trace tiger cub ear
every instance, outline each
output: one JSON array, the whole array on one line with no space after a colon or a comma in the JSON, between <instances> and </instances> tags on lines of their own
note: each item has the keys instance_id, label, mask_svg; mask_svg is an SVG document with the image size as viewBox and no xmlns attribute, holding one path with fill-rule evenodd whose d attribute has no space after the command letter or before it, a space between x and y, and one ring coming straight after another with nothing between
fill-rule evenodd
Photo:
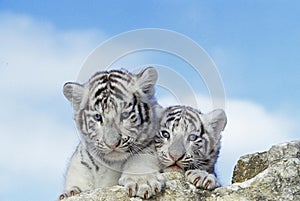
<instances>
[{"instance_id":1,"label":"tiger cub ear","mask_svg":"<svg viewBox=\"0 0 300 201\"><path fill-rule=\"evenodd\" d=\"M214 133L210 133L213 135L217 138L224 129L226 125L227 121L227 118L225 113L224 110L220 109L217 109L207 114L204 114L202 118L204 126L205 126L208 131L212 131Z\"/></svg>"},{"instance_id":2,"label":"tiger cub ear","mask_svg":"<svg viewBox=\"0 0 300 201\"><path fill-rule=\"evenodd\" d=\"M80 105L82 101L84 93L84 86L78 83L74 82L68 82L64 84L63 89L63 93L66 98L72 103L74 110L76 110L77 111L80 107Z\"/></svg>"},{"instance_id":3,"label":"tiger cub ear","mask_svg":"<svg viewBox=\"0 0 300 201\"><path fill-rule=\"evenodd\" d=\"M156 103L153 107L154 110L157 118L158 120L162 120L161 119L163 115L166 110L166 109L161 106L162 105L157 104Z\"/></svg>"},{"instance_id":4,"label":"tiger cub ear","mask_svg":"<svg viewBox=\"0 0 300 201\"><path fill-rule=\"evenodd\" d=\"M158 78L157 72L155 68L151 67L148 67L143 70L143 71L138 74L137 75L137 85L140 90L138 91L143 95L147 95L145 96L150 97L154 95L154 86Z\"/></svg>"}]
</instances>

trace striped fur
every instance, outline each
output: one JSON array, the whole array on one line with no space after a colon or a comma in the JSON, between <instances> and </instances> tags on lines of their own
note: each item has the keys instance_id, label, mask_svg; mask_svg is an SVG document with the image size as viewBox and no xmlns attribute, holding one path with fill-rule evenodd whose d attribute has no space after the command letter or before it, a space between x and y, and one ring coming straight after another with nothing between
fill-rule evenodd
<instances>
[{"instance_id":1,"label":"striped fur","mask_svg":"<svg viewBox=\"0 0 300 201\"><path fill-rule=\"evenodd\" d=\"M155 138L155 144L159 159L164 169L178 168L185 172L191 170L200 170L210 174L215 175L214 167L219 153L220 147L221 132L224 128L226 124L226 117L223 110L214 110L213 112L206 114L202 114L196 109L186 106L173 106L166 108L161 118L159 131Z\"/></svg>"},{"instance_id":2,"label":"striped fur","mask_svg":"<svg viewBox=\"0 0 300 201\"><path fill-rule=\"evenodd\" d=\"M154 68L149 67L136 75L124 70L116 70L97 72L87 83L83 84L71 82L65 84L64 89L64 95L73 104L75 121L80 132L81 142L72 159L67 173L66 180L65 190L70 191L74 185L82 190L86 190L98 187L109 186L117 184L124 167L131 166L126 164L133 156L149 152L155 133L157 123L155 122L156 114L154 109L157 104L154 95L154 86L157 79L157 74ZM74 180L73 177L82 177L81 180L85 180L85 176L87 181ZM113 172L114 176L106 173ZM91 179L84 175L91 175ZM76 171L83 168L82 172ZM155 152L153 147L152 153Z\"/></svg>"}]
</instances>

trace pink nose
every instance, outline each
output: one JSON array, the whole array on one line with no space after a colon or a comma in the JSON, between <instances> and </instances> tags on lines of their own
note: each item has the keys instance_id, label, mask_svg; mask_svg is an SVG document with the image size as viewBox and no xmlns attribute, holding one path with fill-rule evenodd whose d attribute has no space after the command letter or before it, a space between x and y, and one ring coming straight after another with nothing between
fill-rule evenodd
<instances>
[{"instance_id":1,"label":"pink nose","mask_svg":"<svg viewBox=\"0 0 300 201\"><path fill-rule=\"evenodd\" d=\"M172 152L174 153L170 152L169 154L171 158L175 161L177 161L181 160L184 156L184 154L180 153L176 153Z\"/></svg>"},{"instance_id":2,"label":"pink nose","mask_svg":"<svg viewBox=\"0 0 300 201\"><path fill-rule=\"evenodd\" d=\"M118 141L113 143L109 143L105 142L105 143L109 148L114 149L118 147L120 145L121 141L120 140Z\"/></svg>"}]
</instances>

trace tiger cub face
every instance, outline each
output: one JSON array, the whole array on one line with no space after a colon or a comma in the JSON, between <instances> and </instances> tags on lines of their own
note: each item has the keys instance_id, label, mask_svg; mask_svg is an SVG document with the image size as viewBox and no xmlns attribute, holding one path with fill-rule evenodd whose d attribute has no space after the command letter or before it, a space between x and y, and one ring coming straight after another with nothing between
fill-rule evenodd
<instances>
[{"instance_id":1,"label":"tiger cub face","mask_svg":"<svg viewBox=\"0 0 300 201\"><path fill-rule=\"evenodd\" d=\"M81 141L88 151L93 157L109 164L113 162L126 160L131 154L135 154L149 144L155 133L153 132L155 124L154 120L155 113L152 106L156 104L154 97L154 86L157 79L157 73L154 68L150 67L137 74L133 74L125 70L115 70L99 72L90 78L87 83L82 84L71 82L65 84L63 92L67 99L73 104L75 119L78 128L81 132Z\"/></svg>"},{"instance_id":2,"label":"tiger cub face","mask_svg":"<svg viewBox=\"0 0 300 201\"><path fill-rule=\"evenodd\" d=\"M185 106L173 106L166 108L162 115L160 123L160 128L155 138L155 144L159 159L164 169L180 169L184 171L192 169L199 169L204 170L210 173L214 173L214 165L218 156L220 145L220 133L224 128L226 124L226 116L223 110L215 110L207 114L202 114L197 110L193 108Z\"/></svg>"}]
</instances>

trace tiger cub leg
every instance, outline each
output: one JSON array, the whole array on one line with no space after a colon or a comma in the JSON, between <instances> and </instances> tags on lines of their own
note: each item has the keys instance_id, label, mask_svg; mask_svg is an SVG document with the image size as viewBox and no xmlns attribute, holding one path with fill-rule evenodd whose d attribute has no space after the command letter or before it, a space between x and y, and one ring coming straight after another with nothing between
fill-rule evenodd
<instances>
[{"instance_id":1,"label":"tiger cub leg","mask_svg":"<svg viewBox=\"0 0 300 201\"><path fill-rule=\"evenodd\" d=\"M147 199L160 193L163 189L165 185L165 180L163 176L159 172L159 165L156 157L146 154L142 154L140 155L131 157L124 166L124 171L121 176L119 180L119 184L125 187L125 191L128 193L130 197L135 197L137 196L142 198Z\"/></svg>"},{"instance_id":2,"label":"tiger cub leg","mask_svg":"<svg viewBox=\"0 0 300 201\"><path fill-rule=\"evenodd\" d=\"M93 180L94 180L92 172L90 168L83 163L82 164L82 159L80 154L79 151L81 149L77 149L75 153L73 155L70 162L65 178L65 183L64 192L59 196L59 200L62 200L68 197L73 196L87 190L92 189L94 184Z\"/></svg>"},{"instance_id":3,"label":"tiger cub leg","mask_svg":"<svg viewBox=\"0 0 300 201\"><path fill-rule=\"evenodd\" d=\"M220 183L214 174L210 174L207 172L202 170L196 169L192 170L190 170L186 171L185 175L187 180L188 181L194 185L199 188L207 189L208 190L212 190L218 187L220 187Z\"/></svg>"}]
</instances>

